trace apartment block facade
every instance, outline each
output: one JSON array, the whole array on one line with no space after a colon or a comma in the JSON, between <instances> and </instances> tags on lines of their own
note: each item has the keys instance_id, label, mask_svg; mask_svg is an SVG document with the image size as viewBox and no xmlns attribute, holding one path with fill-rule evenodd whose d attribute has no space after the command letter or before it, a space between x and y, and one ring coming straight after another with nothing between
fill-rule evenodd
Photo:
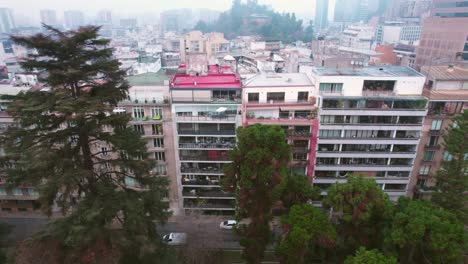
<instances>
[{"instance_id":1,"label":"apartment block facade","mask_svg":"<svg viewBox=\"0 0 468 264\"><path fill-rule=\"evenodd\" d=\"M425 77L411 68L395 66L371 67L352 69L333 69L317 68L312 71L312 81L319 90L320 97L319 104L319 131L313 185L325 190L332 184L336 182L345 182L347 176L351 174L359 175L375 179L381 188L394 200L406 194L417 151L426 110L427 101L422 95Z\"/></svg>"},{"instance_id":2,"label":"apartment block facade","mask_svg":"<svg viewBox=\"0 0 468 264\"><path fill-rule=\"evenodd\" d=\"M309 78L305 73L283 73L279 74L263 74L251 76L244 81L242 95L243 101L242 105L243 125L246 126L259 123L265 125L276 125L281 126L284 130L292 151L291 172L303 175L308 175L312 180L315 160L315 148L317 140L318 122L317 117L316 94L316 90Z\"/></svg>"},{"instance_id":3,"label":"apartment block facade","mask_svg":"<svg viewBox=\"0 0 468 264\"><path fill-rule=\"evenodd\" d=\"M464 111L468 111L468 70L453 66L437 66L427 67L422 67L421 72L427 76L425 88L423 94L429 99L428 112L424 122L421 140L412 174L412 180L408 189L408 196L417 198L428 199L432 196L433 187L436 183L433 177L441 165L442 161L451 159L450 154L444 150L443 145L444 141L443 136L446 129L452 125L452 118Z\"/></svg>"},{"instance_id":4,"label":"apartment block facade","mask_svg":"<svg viewBox=\"0 0 468 264\"><path fill-rule=\"evenodd\" d=\"M179 187L180 202L179 206L185 211L197 210L206 214L217 213L234 214L235 202L233 195L221 190L220 181L223 176L223 165L229 162L228 151L234 147L236 142L236 128L242 125L241 108L241 81L237 74L233 73L230 67L222 67L213 65L208 68L208 73L204 75L181 73L174 75L171 81L170 86L172 101L172 112L174 123L175 158L177 166L177 174L176 181Z\"/></svg>"}]
</instances>

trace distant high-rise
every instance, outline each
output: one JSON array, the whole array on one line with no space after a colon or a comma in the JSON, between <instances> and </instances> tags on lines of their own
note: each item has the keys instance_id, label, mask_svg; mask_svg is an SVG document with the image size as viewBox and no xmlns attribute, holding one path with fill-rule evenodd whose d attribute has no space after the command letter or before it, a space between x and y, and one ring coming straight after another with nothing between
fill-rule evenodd
<instances>
[{"instance_id":1,"label":"distant high-rise","mask_svg":"<svg viewBox=\"0 0 468 264\"><path fill-rule=\"evenodd\" d=\"M327 0L316 0L315 18L314 23L315 29L318 31L322 30L326 28L328 24L328 9L329 1Z\"/></svg>"},{"instance_id":2,"label":"distant high-rise","mask_svg":"<svg viewBox=\"0 0 468 264\"><path fill-rule=\"evenodd\" d=\"M11 10L6 8L0 8L0 34L3 33L11 33L15 26Z\"/></svg>"},{"instance_id":3,"label":"distant high-rise","mask_svg":"<svg viewBox=\"0 0 468 264\"><path fill-rule=\"evenodd\" d=\"M432 0L395 0L387 11L387 15L386 15L388 19L401 18L419 18L430 10L431 6Z\"/></svg>"},{"instance_id":4,"label":"distant high-rise","mask_svg":"<svg viewBox=\"0 0 468 264\"><path fill-rule=\"evenodd\" d=\"M112 15L111 11L107 10L102 10L98 12L97 17L97 22L100 24L112 24Z\"/></svg>"},{"instance_id":5,"label":"distant high-rise","mask_svg":"<svg viewBox=\"0 0 468 264\"><path fill-rule=\"evenodd\" d=\"M48 10L40 10L40 15L41 23L43 23L49 25L54 26L58 25L57 21L56 12L55 10L50 10L46 9Z\"/></svg>"},{"instance_id":6,"label":"distant high-rise","mask_svg":"<svg viewBox=\"0 0 468 264\"><path fill-rule=\"evenodd\" d=\"M72 29L77 28L84 25L84 16L82 12L77 10L70 10L64 12L65 25L68 29Z\"/></svg>"},{"instance_id":7,"label":"distant high-rise","mask_svg":"<svg viewBox=\"0 0 468 264\"><path fill-rule=\"evenodd\" d=\"M431 12L431 16L425 19L421 35L419 47L417 48L416 67L419 68L424 65L434 65L452 63L458 61L468 61L468 8L467 1L461 2L458 0L434 0Z\"/></svg>"},{"instance_id":8,"label":"distant high-rise","mask_svg":"<svg viewBox=\"0 0 468 264\"><path fill-rule=\"evenodd\" d=\"M369 15L369 0L336 0L335 4L334 19L335 22L357 22L362 21L367 22Z\"/></svg>"}]
</instances>

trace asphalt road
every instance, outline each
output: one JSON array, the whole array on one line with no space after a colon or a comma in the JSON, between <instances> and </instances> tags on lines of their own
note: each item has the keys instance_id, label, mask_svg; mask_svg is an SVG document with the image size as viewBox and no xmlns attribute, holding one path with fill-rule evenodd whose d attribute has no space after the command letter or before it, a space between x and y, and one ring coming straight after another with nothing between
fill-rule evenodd
<instances>
[{"instance_id":1,"label":"asphalt road","mask_svg":"<svg viewBox=\"0 0 468 264\"><path fill-rule=\"evenodd\" d=\"M171 232L186 232L188 235L188 242L190 242L190 235L197 241L193 243L203 243L210 246L226 249L239 249L240 247L238 237L233 230L224 230L219 228L219 224L222 220L216 219L202 220L201 223L192 221L193 219L183 219L179 222L169 222L164 225L159 225L157 228L158 232L161 236ZM45 227L51 220L44 218L15 218L9 217L7 218L0 218L0 222L6 223L12 226L12 229L10 234L8 240L12 242L19 242L31 236Z\"/></svg>"}]
</instances>

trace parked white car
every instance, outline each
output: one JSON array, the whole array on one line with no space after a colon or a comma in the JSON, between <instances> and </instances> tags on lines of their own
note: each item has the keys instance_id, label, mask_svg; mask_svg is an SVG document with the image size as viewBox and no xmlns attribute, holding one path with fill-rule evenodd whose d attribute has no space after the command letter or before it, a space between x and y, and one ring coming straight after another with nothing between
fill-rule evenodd
<instances>
[{"instance_id":1,"label":"parked white car","mask_svg":"<svg viewBox=\"0 0 468 264\"><path fill-rule=\"evenodd\" d=\"M170 233L163 236L163 240L166 244L174 246L187 244L186 243L187 239L187 237L186 233Z\"/></svg>"},{"instance_id":2,"label":"parked white car","mask_svg":"<svg viewBox=\"0 0 468 264\"><path fill-rule=\"evenodd\" d=\"M225 221L224 221L220 223L220 227L221 229L225 229L230 230L236 227L237 225L237 221L233 220L227 220Z\"/></svg>"}]
</instances>

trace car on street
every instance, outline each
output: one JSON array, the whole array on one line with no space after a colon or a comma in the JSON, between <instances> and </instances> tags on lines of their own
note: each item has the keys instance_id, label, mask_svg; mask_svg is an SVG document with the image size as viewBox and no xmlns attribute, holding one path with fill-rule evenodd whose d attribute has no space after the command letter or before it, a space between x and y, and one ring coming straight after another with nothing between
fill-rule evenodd
<instances>
[{"instance_id":1,"label":"car on street","mask_svg":"<svg viewBox=\"0 0 468 264\"><path fill-rule=\"evenodd\" d=\"M221 229L225 229L229 230L234 229L237 225L237 221L235 220L227 220L225 221L224 221L220 223L220 227Z\"/></svg>"},{"instance_id":2,"label":"car on street","mask_svg":"<svg viewBox=\"0 0 468 264\"><path fill-rule=\"evenodd\" d=\"M186 243L187 239L187 234L185 233L177 233L173 232L175 233L170 233L163 236L163 241L168 245L174 246L187 244Z\"/></svg>"}]
</instances>

